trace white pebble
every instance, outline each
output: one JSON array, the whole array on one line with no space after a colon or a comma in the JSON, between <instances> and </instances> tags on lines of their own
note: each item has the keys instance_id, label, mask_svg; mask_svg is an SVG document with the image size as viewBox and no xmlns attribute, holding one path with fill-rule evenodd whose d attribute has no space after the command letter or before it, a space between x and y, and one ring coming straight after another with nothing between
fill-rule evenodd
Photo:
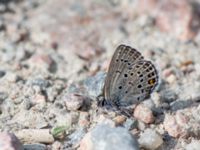
<instances>
[{"instance_id":1,"label":"white pebble","mask_svg":"<svg viewBox=\"0 0 200 150\"><path fill-rule=\"evenodd\" d=\"M147 149L155 150L156 149L160 146L162 145L163 141L161 136L155 131L151 129L147 129L144 131L145 132L141 134L139 140L139 144L143 147Z\"/></svg>"}]
</instances>

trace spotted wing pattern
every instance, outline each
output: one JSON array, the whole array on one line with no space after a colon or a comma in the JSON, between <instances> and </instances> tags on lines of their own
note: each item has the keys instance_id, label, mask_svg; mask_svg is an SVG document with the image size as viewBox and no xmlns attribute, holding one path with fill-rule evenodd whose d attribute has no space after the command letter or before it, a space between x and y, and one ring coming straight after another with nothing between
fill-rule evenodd
<instances>
[{"instance_id":1,"label":"spotted wing pattern","mask_svg":"<svg viewBox=\"0 0 200 150\"><path fill-rule=\"evenodd\" d=\"M158 83L158 75L157 71L155 67L152 63L151 61L144 60L144 59L140 52L139 52L135 49L131 48L130 46L120 45L116 50L112 58L109 68L104 87L104 94L105 100L109 102L111 105L118 106L125 106L143 101L145 98L149 97L152 91L154 90Z\"/></svg>"}]
</instances>

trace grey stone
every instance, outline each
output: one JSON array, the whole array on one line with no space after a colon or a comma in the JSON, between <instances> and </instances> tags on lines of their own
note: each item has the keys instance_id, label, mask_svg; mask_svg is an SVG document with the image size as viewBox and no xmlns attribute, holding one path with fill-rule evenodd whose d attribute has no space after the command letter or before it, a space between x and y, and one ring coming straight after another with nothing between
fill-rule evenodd
<instances>
[{"instance_id":1,"label":"grey stone","mask_svg":"<svg viewBox=\"0 0 200 150\"><path fill-rule=\"evenodd\" d=\"M6 73L4 71L0 70L0 78L4 76Z\"/></svg>"},{"instance_id":2,"label":"grey stone","mask_svg":"<svg viewBox=\"0 0 200 150\"><path fill-rule=\"evenodd\" d=\"M72 110L73 111L77 110L82 106L84 101L84 97L80 95L74 94L70 94L66 95L64 100L68 110Z\"/></svg>"},{"instance_id":3,"label":"grey stone","mask_svg":"<svg viewBox=\"0 0 200 150\"><path fill-rule=\"evenodd\" d=\"M42 89L47 88L50 84L48 81L42 78L36 78L31 80L30 80L26 83L29 85L34 86L38 86Z\"/></svg>"},{"instance_id":4,"label":"grey stone","mask_svg":"<svg viewBox=\"0 0 200 150\"><path fill-rule=\"evenodd\" d=\"M94 97L96 97L102 94L102 92L105 80L106 74L107 73L101 72L96 75L85 80L84 84L84 88L85 87L87 91L89 96Z\"/></svg>"},{"instance_id":5,"label":"grey stone","mask_svg":"<svg viewBox=\"0 0 200 150\"><path fill-rule=\"evenodd\" d=\"M143 147L147 149L155 150L156 149L162 145L163 141L161 136L155 131L151 129L147 129L143 132L145 133L142 133L138 141L139 141L139 144Z\"/></svg>"},{"instance_id":6,"label":"grey stone","mask_svg":"<svg viewBox=\"0 0 200 150\"><path fill-rule=\"evenodd\" d=\"M129 118L125 121L124 126L125 128L129 130L133 130L132 129L137 127L137 121L136 120L132 118L130 120Z\"/></svg>"},{"instance_id":7,"label":"grey stone","mask_svg":"<svg viewBox=\"0 0 200 150\"><path fill-rule=\"evenodd\" d=\"M82 141L80 146L80 150L109 150L119 150L123 149L128 150L139 150L137 141L136 140L130 133L127 129L121 127L113 128L110 127L106 125L97 125L90 133L86 135Z\"/></svg>"},{"instance_id":8,"label":"grey stone","mask_svg":"<svg viewBox=\"0 0 200 150\"><path fill-rule=\"evenodd\" d=\"M79 142L80 140L81 142L81 140L86 133L86 129L85 129L81 127L82 128L79 128L74 132L70 135L69 136L70 142L73 144L75 144Z\"/></svg>"},{"instance_id":9,"label":"grey stone","mask_svg":"<svg viewBox=\"0 0 200 150\"><path fill-rule=\"evenodd\" d=\"M8 96L8 94L4 92L0 92L0 105Z\"/></svg>"},{"instance_id":10,"label":"grey stone","mask_svg":"<svg viewBox=\"0 0 200 150\"><path fill-rule=\"evenodd\" d=\"M46 145L42 144L25 144L24 146L23 144L24 150L47 150L47 149Z\"/></svg>"}]
</instances>

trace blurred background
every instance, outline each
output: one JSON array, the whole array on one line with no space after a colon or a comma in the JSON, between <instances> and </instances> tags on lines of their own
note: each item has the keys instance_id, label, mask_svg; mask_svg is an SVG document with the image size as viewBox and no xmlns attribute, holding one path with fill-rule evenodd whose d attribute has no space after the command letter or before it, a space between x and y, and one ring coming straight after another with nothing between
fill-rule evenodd
<instances>
[{"instance_id":1,"label":"blurred background","mask_svg":"<svg viewBox=\"0 0 200 150\"><path fill-rule=\"evenodd\" d=\"M118 45L124 43L144 52L145 57L155 60L159 65L162 70L172 64L177 65L196 59L196 52L182 56L176 55L177 51L183 51L180 53L187 53L193 49L199 52L200 36L200 5L199 0L103 0L59 0L59 2L55 0L0 0L0 60L1 68L6 69L19 71L26 74L36 74L44 72L56 74L61 77L67 78L71 80L78 80L84 78L86 74L92 75L101 70L105 71L108 66L111 57L115 49ZM188 50L188 44L193 46Z\"/></svg>"}]
</instances>

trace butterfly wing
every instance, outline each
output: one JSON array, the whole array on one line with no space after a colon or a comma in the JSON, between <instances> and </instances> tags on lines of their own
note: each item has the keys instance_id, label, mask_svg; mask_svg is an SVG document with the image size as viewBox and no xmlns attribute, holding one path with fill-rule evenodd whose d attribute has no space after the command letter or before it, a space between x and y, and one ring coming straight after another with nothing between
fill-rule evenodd
<instances>
[{"instance_id":1,"label":"butterfly wing","mask_svg":"<svg viewBox=\"0 0 200 150\"><path fill-rule=\"evenodd\" d=\"M138 61L143 60L143 57L140 52L139 52L135 49L134 49L129 46L123 45L119 45L121 46L118 46L113 56L110 64L105 82L104 89L104 96L107 101L114 105L117 104L114 102L118 100L119 99L115 99L118 91L120 91L115 88L119 85L119 80L121 79L122 75L128 68L132 66Z\"/></svg>"},{"instance_id":2,"label":"butterfly wing","mask_svg":"<svg viewBox=\"0 0 200 150\"><path fill-rule=\"evenodd\" d=\"M157 71L155 67L152 63L153 62L145 60L141 60L136 62L132 65L130 67L126 67L121 74L113 88L114 88L110 96L112 101L114 101L115 105L120 106L125 106L138 103L149 97L152 91L154 90L158 83L158 75Z\"/></svg>"}]
</instances>

